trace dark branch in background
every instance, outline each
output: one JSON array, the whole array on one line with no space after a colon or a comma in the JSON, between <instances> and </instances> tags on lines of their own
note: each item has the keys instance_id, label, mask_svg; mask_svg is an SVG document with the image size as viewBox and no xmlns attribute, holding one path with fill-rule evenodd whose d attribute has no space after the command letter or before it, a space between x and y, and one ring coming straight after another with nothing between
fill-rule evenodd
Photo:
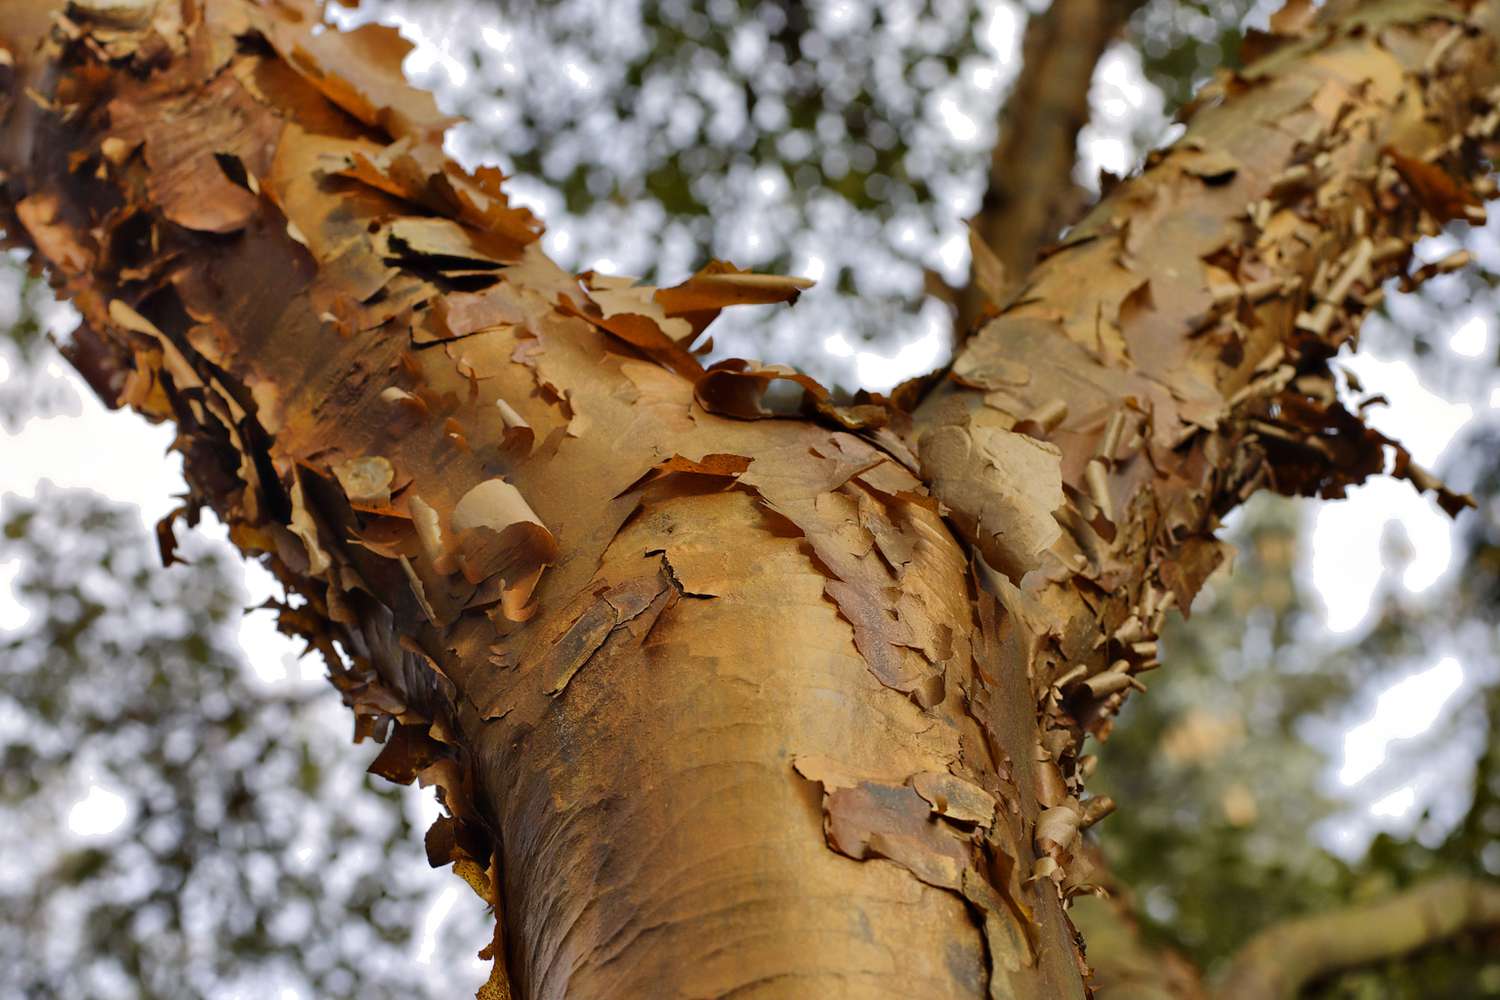
<instances>
[{"instance_id":1,"label":"dark branch in background","mask_svg":"<svg viewBox=\"0 0 1500 1000\"><path fill-rule=\"evenodd\" d=\"M960 342L984 319L987 307L1004 283L1028 273L1039 252L1056 234L1063 223L1083 207L1083 194L1073 181L1078 133L1089 118L1089 94L1095 65L1143 0L1055 0L1048 10L1029 19L1023 44L1021 72L1001 112L998 140L992 152L986 192L979 212L970 223L973 258L968 286L955 292L956 328Z\"/></svg>"},{"instance_id":2,"label":"dark branch in background","mask_svg":"<svg viewBox=\"0 0 1500 1000\"><path fill-rule=\"evenodd\" d=\"M1236 956L1221 982L1220 1000L1293 1000L1305 985L1328 974L1398 957L1470 932L1500 926L1500 885L1453 877L1428 883L1374 904L1314 916L1274 926L1253 938Z\"/></svg>"}]
</instances>

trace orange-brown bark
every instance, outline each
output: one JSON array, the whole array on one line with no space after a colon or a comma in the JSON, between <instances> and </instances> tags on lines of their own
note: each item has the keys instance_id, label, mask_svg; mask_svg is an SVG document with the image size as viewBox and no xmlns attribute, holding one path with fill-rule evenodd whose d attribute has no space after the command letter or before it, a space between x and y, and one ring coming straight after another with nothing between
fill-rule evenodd
<instances>
[{"instance_id":1,"label":"orange-brown bark","mask_svg":"<svg viewBox=\"0 0 1500 1000\"><path fill-rule=\"evenodd\" d=\"M398 77L403 45L389 29L315 33L316 5L304 0L96 0L47 6L0 0L0 33L12 60L1 151L8 233L32 247L85 317L70 356L106 399L176 423L193 494L307 600L282 620L322 649L363 733L385 739L377 773L438 783L450 813L427 838L434 863L450 862L502 911L491 996L1083 996L1085 986L1061 898L1087 884L1076 831L1104 810L1080 800L1079 739L1104 724L1136 672L1154 663L1153 631L1172 594L1184 606L1217 556L1212 517L1257 483L1324 492L1374 470L1382 442L1326 398L1325 363L1378 276L1405 261L1423 206L1396 193L1450 176L1420 158L1442 145L1448 166L1472 169L1478 145L1446 141L1495 126L1497 3L1388 2L1288 46L1199 116L1185 143L1100 207L972 345L912 418L876 399L841 408L796 373L742 362L702 369L690 344L722 305L792 298L798 283L713 266L672 290L564 274L539 251L536 220L507 204L494 171L468 175L440 155L441 115ZM803 387L802 415L777 415L764 387L789 377ZM1471 199L1449 178L1449 208Z\"/></svg>"},{"instance_id":2,"label":"orange-brown bark","mask_svg":"<svg viewBox=\"0 0 1500 1000\"><path fill-rule=\"evenodd\" d=\"M1497 124L1496 6L1393 1L1358 5L1340 21L1306 28L1240 74L1224 75L1205 92L1182 140L1093 210L956 359L948 376L919 406L914 434L925 480L951 510L949 521L1008 577L998 588L1022 636L1020 647L1043 718L1043 741L1067 748L1081 731L1106 732L1120 701L1158 661L1155 638L1167 606L1184 607L1225 554L1213 535L1218 516L1258 487L1338 497L1346 484L1382 470L1392 449L1394 469L1456 513L1465 504L1411 462L1404 449L1363 425L1338 399L1327 360L1357 332L1386 279L1405 270L1417 235L1453 218L1483 219L1480 201L1462 178L1478 174ZM1055 756L1066 781L1074 782L1077 762L1068 750Z\"/></svg>"}]
</instances>

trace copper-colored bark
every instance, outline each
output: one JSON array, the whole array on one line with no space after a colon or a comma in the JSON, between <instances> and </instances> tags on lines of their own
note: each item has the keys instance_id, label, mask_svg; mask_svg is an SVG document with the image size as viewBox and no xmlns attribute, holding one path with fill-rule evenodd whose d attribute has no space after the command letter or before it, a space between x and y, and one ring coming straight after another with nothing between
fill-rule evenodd
<instances>
[{"instance_id":1,"label":"copper-colored bark","mask_svg":"<svg viewBox=\"0 0 1500 1000\"><path fill-rule=\"evenodd\" d=\"M1368 5L1220 86L1225 104L1200 113L1186 142L1101 206L1031 278L912 418L875 400L841 408L792 371L737 362L702 372L690 344L724 304L794 298L798 283L714 266L674 290L564 274L539 251L536 220L507 204L493 170L470 176L440 156L441 115L398 77L404 45L388 28L316 33L310 0L89 0L45 23L31 0L0 0L0 31L13 62L0 153L11 237L31 245L86 318L71 356L107 400L177 423L195 503L209 505L307 601L282 620L322 649L364 733L386 740L379 772L438 784L451 813L428 834L428 849L504 910L492 996L1083 996L1078 954L1061 900L1087 883L1076 831L1104 811L1081 801L1076 749L1154 658L1153 633L1170 599L1185 605L1218 557L1212 517L1258 483L1327 492L1376 468L1381 441L1326 398L1325 357L1348 334L1374 279L1404 263L1422 213L1382 150L1416 161L1471 128L1493 133L1497 4L1419 0ZM804 418L776 417L763 389L785 377L802 386ZM1473 168L1476 146L1461 142L1430 168Z\"/></svg>"}]
</instances>

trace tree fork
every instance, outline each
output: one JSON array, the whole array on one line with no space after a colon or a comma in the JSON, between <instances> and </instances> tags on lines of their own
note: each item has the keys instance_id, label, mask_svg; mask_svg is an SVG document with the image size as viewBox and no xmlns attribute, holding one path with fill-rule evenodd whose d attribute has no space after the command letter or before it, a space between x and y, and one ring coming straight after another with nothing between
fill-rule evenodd
<instances>
[{"instance_id":1,"label":"tree fork","mask_svg":"<svg viewBox=\"0 0 1500 1000\"><path fill-rule=\"evenodd\" d=\"M1184 608L1219 556L1213 518L1258 485L1328 494L1381 468L1385 441L1338 405L1325 365L1425 226L1479 212L1467 184L1495 130L1497 3L1366 2L1329 25L1293 26L1266 58L1212 86L1183 141L1103 202L1030 277L912 415L872 399L845 408L789 369L729 362L703 370L690 344L723 305L793 298L798 284L715 265L670 290L564 274L539 251L536 220L505 202L495 170L464 173L439 153L444 117L399 78L404 45L390 28L315 32L320 7L307 0L1 2L6 232L33 250L85 318L67 353L107 402L176 422L195 507L207 504L307 602L283 609L281 623L323 650L361 734L384 740L376 773L437 784L450 813L427 836L433 863L451 863L503 912L491 996L1082 996L1080 957L1061 899L1089 885L1077 832L1108 809L1081 799L1083 734L1100 731L1155 656L1154 631L1172 602ZM763 395L776 378L801 384L805 419L779 414ZM1397 472L1435 486L1401 454Z\"/></svg>"}]
</instances>

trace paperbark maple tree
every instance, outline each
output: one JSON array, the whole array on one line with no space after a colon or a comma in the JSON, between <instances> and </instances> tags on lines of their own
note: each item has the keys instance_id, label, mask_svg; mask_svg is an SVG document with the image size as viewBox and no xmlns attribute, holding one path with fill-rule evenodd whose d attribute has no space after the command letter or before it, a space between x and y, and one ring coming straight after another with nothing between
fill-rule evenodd
<instances>
[{"instance_id":1,"label":"paperbark maple tree","mask_svg":"<svg viewBox=\"0 0 1500 1000\"><path fill-rule=\"evenodd\" d=\"M1329 497L1388 464L1455 511L1463 504L1341 403L1327 364L1425 233L1452 219L1476 220L1500 117L1500 1L1386 0L1341 5L1325 19L1295 1L1251 45L1261 56L1204 89L1181 140L1112 192L995 305L997 314L940 375L845 404L791 369L741 361L703 367L693 345L723 306L793 299L804 283L714 264L672 289L562 272L539 250L539 222L506 202L497 170L463 171L440 153L445 117L399 75L406 44L389 28L324 31L313 0L2 0L4 225L85 317L67 354L105 400L175 424L192 493L184 517L207 505L304 600L280 620L323 652L363 735L384 741L376 773L436 784L449 813L427 835L433 863L451 863L496 908L495 973L481 996L1084 996L1087 970L1063 900L1090 886L1078 835L1111 807L1083 796L1085 734L1103 732L1140 673L1157 666L1156 632L1223 558L1215 519L1259 486Z\"/></svg>"}]
</instances>

